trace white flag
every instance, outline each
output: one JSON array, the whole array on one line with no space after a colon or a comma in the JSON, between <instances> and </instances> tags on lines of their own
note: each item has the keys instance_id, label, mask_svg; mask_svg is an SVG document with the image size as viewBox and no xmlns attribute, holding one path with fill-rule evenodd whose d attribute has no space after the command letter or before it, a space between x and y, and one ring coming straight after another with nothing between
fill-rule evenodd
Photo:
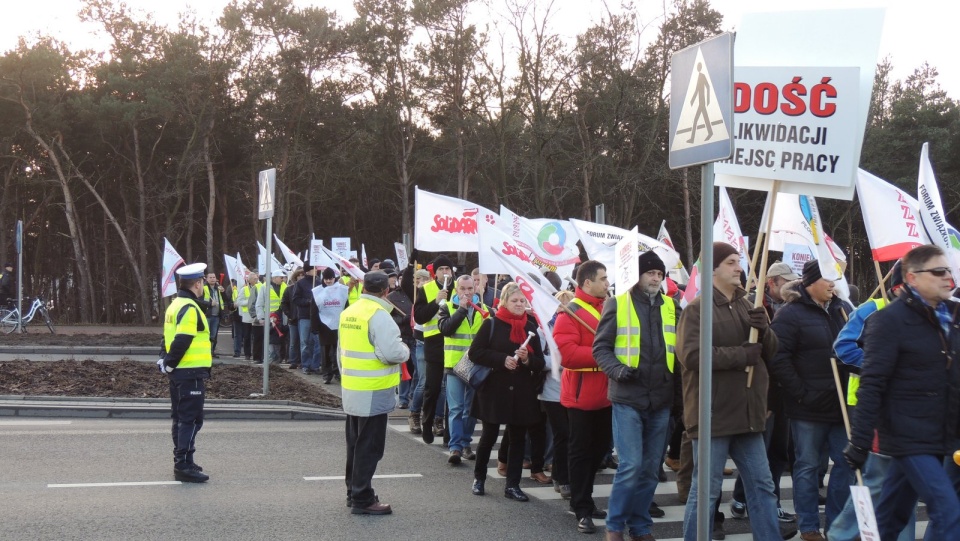
<instances>
[{"instance_id":1,"label":"white flag","mask_svg":"<svg viewBox=\"0 0 960 541\"><path fill-rule=\"evenodd\" d=\"M262 244L257 241L259 257L258 258L258 272L261 276L266 274L266 249ZM271 271L279 269L283 269L283 265L271 253Z\"/></svg>"},{"instance_id":2,"label":"white flag","mask_svg":"<svg viewBox=\"0 0 960 541\"><path fill-rule=\"evenodd\" d=\"M580 240L589 258L603 263L608 268L608 276L611 280L611 285L614 285L612 269L616 267L613 245L619 241L630 232L621 228L573 219L568 220L575 226L579 234ZM639 253L652 250L659 256L667 269L674 268L680 261L680 255L671 247L651 237L637 233Z\"/></svg>"},{"instance_id":3,"label":"white flag","mask_svg":"<svg viewBox=\"0 0 960 541\"><path fill-rule=\"evenodd\" d=\"M329 257L338 263L349 275L358 280L363 280L364 276L363 270L358 267L347 259L326 249L325 247L321 246L321 248L327 255Z\"/></svg>"},{"instance_id":4,"label":"white flag","mask_svg":"<svg viewBox=\"0 0 960 541\"><path fill-rule=\"evenodd\" d=\"M947 223L936 178L929 158L928 143L924 143L922 147L918 179L918 194L920 215L923 227L932 244L940 247L944 251L951 266L954 280L960 279L960 233Z\"/></svg>"},{"instance_id":5,"label":"white flag","mask_svg":"<svg viewBox=\"0 0 960 541\"><path fill-rule=\"evenodd\" d=\"M845 300L849 300L849 289L843 274L843 269L840 263L834 255L826 238L826 234L823 228L820 214L815 199L810 196L799 196L799 204L801 211L809 226L813 241L812 247L817 257L822 277L835 282L835 289L839 297Z\"/></svg>"},{"instance_id":6,"label":"white flag","mask_svg":"<svg viewBox=\"0 0 960 541\"><path fill-rule=\"evenodd\" d=\"M313 266L323 269L336 266L336 262L328 256L326 251L323 248L323 244L322 239L316 239L314 236L311 241L310 254L310 261Z\"/></svg>"},{"instance_id":7,"label":"white flag","mask_svg":"<svg viewBox=\"0 0 960 541\"><path fill-rule=\"evenodd\" d=\"M725 242L735 247L740 255L740 263L745 273L749 272L749 255L745 241L733 206L725 187L719 187L719 205L718 214L714 226L714 240Z\"/></svg>"},{"instance_id":8,"label":"white flag","mask_svg":"<svg viewBox=\"0 0 960 541\"><path fill-rule=\"evenodd\" d=\"M874 260L883 262L897 260L914 247L930 243L921 223L918 201L895 186L859 168L856 183L856 188L869 242L871 247Z\"/></svg>"},{"instance_id":9,"label":"white flag","mask_svg":"<svg viewBox=\"0 0 960 541\"><path fill-rule=\"evenodd\" d=\"M506 232L495 226L482 221L479 225L479 244L482 248L478 254L479 269L483 273L492 275L497 274L508 274L512 272L510 267L503 264L504 259L512 261L515 267L532 276L538 277L545 288L553 293L557 291L553 286L543 275L543 271L532 264L532 260L535 256L519 245ZM497 253L500 257L494 256L491 250Z\"/></svg>"},{"instance_id":10,"label":"white flag","mask_svg":"<svg viewBox=\"0 0 960 541\"><path fill-rule=\"evenodd\" d=\"M498 215L483 207L462 199L440 195L415 188L415 222L414 245L416 249L431 252L455 251L460 252L478 252L478 224L481 220L496 226L499 219Z\"/></svg>"},{"instance_id":11,"label":"white flag","mask_svg":"<svg viewBox=\"0 0 960 541\"><path fill-rule=\"evenodd\" d=\"M636 284L640 280L638 242L637 238L638 234L638 230L636 225L628 234L615 245L615 269L614 269L616 288L616 294L621 294L626 292Z\"/></svg>"},{"instance_id":12,"label":"white flag","mask_svg":"<svg viewBox=\"0 0 960 541\"><path fill-rule=\"evenodd\" d=\"M162 296L166 297L177 293L177 288L174 273L176 268L184 264L184 260L177 252L168 240L164 237L164 253L162 267L162 273L161 286Z\"/></svg>"},{"instance_id":13,"label":"white flag","mask_svg":"<svg viewBox=\"0 0 960 541\"><path fill-rule=\"evenodd\" d=\"M368 261L367 256L365 249L365 246L362 242L361 247L361 262L364 269L369 269Z\"/></svg>"},{"instance_id":14,"label":"white flag","mask_svg":"<svg viewBox=\"0 0 960 541\"><path fill-rule=\"evenodd\" d=\"M224 259L227 272L228 280L232 281L237 280L238 284L242 282L237 278L235 274L236 265L236 261L234 257L224 254Z\"/></svg>"},{"instance_id":15,"label":"white flag","mask_svg":"<svg viewBox=\"0 0 960 541\"><path fill-rule=\"evenodd\" d=\"M236 263L235 274L238 278L238 285L243 285L246 278L246 274L250 271L243 263L239 251L236 255L235 260Z\"/></svg>"},{"instance_id":16,"label":"white flag","mask_svg":"<svg viewBox=\"0 0 960 541\"><path fill-rule=\"evenodd\" d=\"M298 254L289 249L279 238L275 233L274 238L281 253L288 264L292 263L300 267L304 267L304 263Z\"/></svg>"},{"instance_id":17,"label":"white flag","mask_svg":"<svg viewBox=\"0 0 960 541\"><path fill-rule=\"evenodd\" d=\"M579 261L579 249L576 243L579 238L575 228L566 220L539 219L533 220L520 216L501 204L500 211L500 220L497 225L511 237L517 245L523 248L532 255L531 262L534 266L556 272L561 276L570 276L574 268Z\"/></svg>"},{"instance_id":18,"label":"white flag","mask_svg":"<svg viewBox=\"0 0 960 541\"><path fill-rule=\"evenodd\" d=\"M669 277L675 282L679 284L686 285L691 277L680 260L676 266L668 270ZM668 246L672 249L676 251L676 248L665 226L665 219L661 225L658 235L657 240L662 243Z\"/></svg>"},{"instance_id":19,"label":"white flag","mask_svg":"<svg viewBox=\"0 0 960 541\"><path fill-rule=\"evenodd\" d=\"M560 351L553 337L549 324L560 306L560 302L546 289L541 285L530 279L526 273L514 264L514 260L506 258L497 250L490 248L495 257L502 259L502 263L510 270L509 274L513 280L517 284L529 302L542 334L547 343L545 347L549 348L551 355L551 373L554 378L559 379L559 368L561 364Z\"/></svg>"}]
</instances>

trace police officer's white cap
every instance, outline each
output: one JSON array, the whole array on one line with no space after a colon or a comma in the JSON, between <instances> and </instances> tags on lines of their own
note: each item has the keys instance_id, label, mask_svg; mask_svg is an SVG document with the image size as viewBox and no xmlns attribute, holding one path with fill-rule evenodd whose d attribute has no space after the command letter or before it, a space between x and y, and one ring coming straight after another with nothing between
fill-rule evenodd
<instances>
[{"instance_id":1,"label":"police officer's white cap","mask_svg":"<svg viewBox=\"0 0 960 541\"><path fill-rule=\"evenodd\" d=\"M274 277L286 277L286 272L282 269L276 269L272 271L271 276Z\"/></svg>"},{"instance_id":2,"label":"police officer's white cap","mask_svg":"<svg viewBox=\"0 0 960 541\"><path fill-rule=\"evenodd\" d=\"M185 265L176 270L176 274L182 279L195 279L203 277L207 266L205 263L193 263L195 264Z\"/></svg>"}]
</instances>

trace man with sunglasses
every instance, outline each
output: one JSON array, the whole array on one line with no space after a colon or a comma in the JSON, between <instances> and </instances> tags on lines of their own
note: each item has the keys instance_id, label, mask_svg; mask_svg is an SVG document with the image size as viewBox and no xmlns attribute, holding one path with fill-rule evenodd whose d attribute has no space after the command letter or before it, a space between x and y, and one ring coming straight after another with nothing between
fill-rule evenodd
<instances>
[{"instance_id":1,"label":"man with sunglasses","mask_svg":"<svg viewBox=\"0 0 960 541\"><path fill-rule=\"evenodd\" d=\"M862 469L874 440L874 429L878 431L880 452L893 458L878 501L875 505L881 539L894 539L907 523L920 496L926 504L930 520L927 531L933 539L960 540L960 498L944 466L944 454L948 457L957 449L960 414L960 333L958 315L960 305L950 300L955 284L947 257L939 247L924 245L907 252L901 263L906 288L899 298L867 320L864 342L864 357L857 405L853 418L850 441L843 453L851 468Z\"/></svg>"}]
</instances>

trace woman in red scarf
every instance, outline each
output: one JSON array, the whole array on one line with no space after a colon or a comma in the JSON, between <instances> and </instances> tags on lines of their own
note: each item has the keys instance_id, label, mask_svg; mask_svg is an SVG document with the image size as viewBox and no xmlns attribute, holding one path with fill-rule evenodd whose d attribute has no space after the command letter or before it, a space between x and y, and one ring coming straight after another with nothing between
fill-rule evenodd
<instances>
[{"instance_id":1,"label":"woman in red scarf","mask_svg":"<svg viewBox=\"0 0 960 541\"><path fill-rule=\"evenodd\" d=\"M502 289L500 305L495 316L486 320L478 331L469 351L469 357L475 364L490 367L492 371L475 395L471 412L482 424L482 432L476 454L475 479L472 490L474 495L484 495L487 464L501 425L505 424L511 441L522 443L510 446L504 497L518 501L529 501L527 497L519 487L527 428L541 420L537 394L537 377L546 366L535 320L526 314L527 300L516 283L509 283ZM519 348L532 331L533 336L525 347Z\"/></svg>"}]
</instances>

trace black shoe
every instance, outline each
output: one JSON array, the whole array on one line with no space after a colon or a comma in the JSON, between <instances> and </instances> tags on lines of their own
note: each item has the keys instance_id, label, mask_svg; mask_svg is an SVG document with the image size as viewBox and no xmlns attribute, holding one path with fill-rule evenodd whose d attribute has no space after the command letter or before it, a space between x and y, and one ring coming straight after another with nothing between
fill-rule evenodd
<instances>
[{"instance_id":1,"label":"black shoe","mask_svg":"<svg viewBox=\"0 0 960 541\"><path fill-rule=\"evenodd\" d=\"M504 496L509 499L520 502L525 502L529 501L529 497L518 487L507 487L504 491Z\"/></svg>"},{"instance_id":2,"label":"black shoe","mask_svg":"<svg viewBox=\"0 0 960 541\"><path fill-rule=\"evenodd\" d=\"M331 384L332 382L332 376L324 376L323 381L324 384Z\"/></svg>"},{"instance_id":3,"label":"black shoe","mask_svg":"<svg viewBox=\"0 0 960 541\"><path fill-rule=\"evenodd\" d=\"M662 465L661 466L658 470L658 481L661 482L667 482L667 477Z\"/></svg>"},{"instance_id":4,"label":"black shoe","mask_svg":"<svg viewBox=\"0 0 960 541\"><path fill-rule=\"evenodd\" d=\"M596 532L596 528L593 521L591 517L585 517L578 520L577 528L580 533L588 534L592 534Z\"/></svg>"},{"instance_id":5,"label":"black shoe","mask_svg":"<svg viewBox=\"0 0 960 541\"><path fill-rule=\"evenodd\" d=\"M288 367L289 370L294 370L300 368L300 365L298 364L290 364Z\"/></svg>"},{"instance_id":6,"label":"black shoe","mask_svg":"<svg viewBox=\"0 0 960 541\"><path fill-rule=\"evenodd\" d=\"M423 441L428 444L432 444L435 438L433 430L433 420L424 417L422 424L422 432L421 436Z\"/></svg>"},{"instance_id":7,"label":"black shoe","mask_svg":"<svg viewBox=\"0 0 960 541\"><path fill-rule=\"evenodd\" d=\"M603 510L596 508L594 508L591 513L589 517L596 519L605 519L607 516L607 512Z\"/></svg>"},{"instance_id":8,"label":"black shoe","mask_svg":"<svg viewBox=\"0 0 960 541\"><path fill-rule=\"evenodd\" d=\"M249 361L250 359L251 361L251 356L245 356L244 359Z\"/></svg>"},{"instance_id":9,"label":"black shoe","mask_svg":"<svg viewBox=\"0 0 960 541\"><path fill-rule=\"evenodd\" d=\"M481 480L475 479L472 486L472 494L476 496L483 496L485 493L485 481Z\"/></svg>"},{"instance_id":10,"label":"black shoe","mask_svg":"<svg viewBox=\"0 0 960 541\"><path fill-rule=\"evenodd\" d=\"M652 518L661 518L665 517L665 512L658 506L656 502L651 502L649 509L649 513Z\"/></svg>"},{"instance_id":11,"label":"black shoe","mask_svg":"<svg viewBox=\"0 0 960 541\"><path fill-rule=\"evenodd\" d=\"M406 403L400 403L398 407L399 409L404 410L408 409L409 407L410 406Z\"/></svg>"},{"instance_id":12,"label":"black shoe","mask_svg":"<svg viewBox=\"0 0 960 541\"><path fill-rule=\"evenodd\" d=\"M780 523L780 531L782 539L786 540L791 539L797 535L798 531L797 527L794 525Z\"/></svg>"},{"instance_id":13,"label":"black shoe","mask_svg":"<svg viewBox=\"0 0 960 541\"><path fill-rule=\"evenodd\" d=\"M210 477L190 465L174 466L174 476L177 481L193 483L199 483L206 482Z\"/></svg>"},{"instance_id":14,"label":"black shoe","mask_svg":"<svg viewBox=\"0 0 960 541\"><path fill-rule=\"evenodd\" d=\"M462 460L462 452L459 450L452 450L448 459L448 464L455 466L460 465Z\"/></svg>"},{"instance_id":15,"label":"black shoe","mask_svg":"<svg viewBox=\"0 0 960 541\"><path fill-rule=\"evenodd\" d=\"M711 537L712 540L716 540L718 541L727 539L722 526L722 522L714 522Z\"/></svg>"},{"instance_id":16,"label":"black shoe","mask_svg":"<svg viewBox=\"0 0 960 541\"><path fill-rule=\"evenodd\" d=\"M263 361L261 360L257 360L253 361L253 364L258 365L262 365L263 363Z\"/></svg>"},{"instance_id":17,"label":"black shoe","mask_svg":"<svg viewBox=\"0 0 960 541\"><path fill-rule=\"evenodd\" d=\"M351 507L351 513L354 514L383 515L392 514L392 509L390 505L381 503L377 501L366 508Z\"/></svg>"}]
</instances>

